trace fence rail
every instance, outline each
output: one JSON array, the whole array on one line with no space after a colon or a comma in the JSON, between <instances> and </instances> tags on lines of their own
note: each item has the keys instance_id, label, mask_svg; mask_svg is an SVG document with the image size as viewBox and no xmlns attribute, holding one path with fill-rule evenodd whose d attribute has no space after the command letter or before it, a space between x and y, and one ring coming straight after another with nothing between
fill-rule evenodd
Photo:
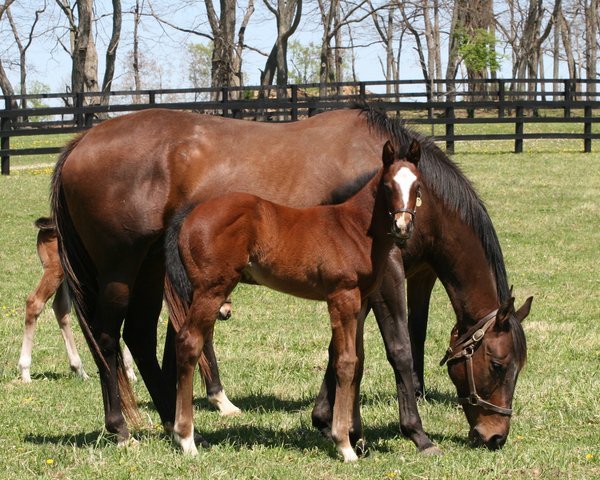
<instances>
[{"instance_id":1,"label":"fence rail","mask_svg":"<svg viewBox=\"0 0 600 480\"><path fill-rule=\"evenodd\" d=\"M167 89L94 93L62 93L6 96L0 97L4 105L0 112L0 150L2 174L9 174L11 156L51 154L60 152L61 147L43 147L11 148L11 138L76 133L84 130L108 118L148 108L181 109L230 117L266 121L292 121L311 116L321 111L346 107L354 102L366 102L393 114L400 115L409 123L444 127L444 133L433 135L434 140L444 142L449 153L453 153L455 142L479 140L508 140L514 142L514 152L523 152L523 141L533 139L582 139L584 152L592 152L592 140L600 139L600 133L592 125L600 123L600 80L565 80L561 79L537 80L496 79L492 80L440 80L428 82L417 80L390 82L383 81L329 84L325 87L318 84L292 85L286 88L248 87L209 89ZM508 133L455 133L456 125L512 124L514 128ZM580 132L564 132L548 127L542 132L525 133L525 124L578 124L582 127Z\"/></svg>"}]
</instances>

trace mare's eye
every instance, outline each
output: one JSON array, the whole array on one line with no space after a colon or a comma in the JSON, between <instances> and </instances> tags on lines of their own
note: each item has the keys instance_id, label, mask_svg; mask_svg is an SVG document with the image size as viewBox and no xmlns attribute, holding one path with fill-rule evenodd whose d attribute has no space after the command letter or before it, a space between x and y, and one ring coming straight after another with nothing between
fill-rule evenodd
<instances>
[{"instance_id":1,"label":"mare's eye","mask_svg":"<svg viewBox=\"0 0 600 480\"><path fill-rule=\"evenodd\" d=\"M492 361L491 364L493 370L495 374L500 375L502 375L503 374L505 370L504 366L500 363L495 361Z\"/></svg>"}]
</instances>

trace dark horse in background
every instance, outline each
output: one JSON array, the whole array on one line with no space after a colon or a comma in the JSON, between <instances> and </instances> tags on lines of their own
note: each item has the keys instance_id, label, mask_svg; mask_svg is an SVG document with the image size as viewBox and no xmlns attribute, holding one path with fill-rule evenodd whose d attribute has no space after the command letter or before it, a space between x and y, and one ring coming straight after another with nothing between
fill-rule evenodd
<instances>
[{"instance_id":1,"label":"dark horse in background","mask_svg":"<svg viewBox=\"0 0 600 480\"><path fill-rule=\"evenodd\" d=\"M457 315L455 334L463 335L498 309L493 328L478 343L467 368L467 361L453 357L449 374L461 397L475 384L480 396L506 410L510 407L519 370L527 353L520 320L529 310L514 315L501 250L487 211L468 181L452 161L431 142L371 108L330 111L300 122L276 125L153 109L109 120L76 137L60 156L52 179L51 205L60 236L61 256L83 330L99 370L105 410L105 426L122 442L130 436L121 408L132 414L133 400L123 375L117 375L120 355L118 341L121 330L164 425L173 424L175 414L174 342L167 342L163 370L156 359L157 320L162 305L164 272L163 232L176 210L189 203L206 200L233 190L257 193L269 200L297 208L331 202L332 192L378 167L382 148L389 139L399 152L415 139L422 143L423 207L427 220L419 223L406 249L410 319L412 327L426 325L427 307L434 277L431 266L443 281ZM401 430L421 451L432 447L418 416L403 293L404 272L400 252L393 250L380 289L369 297L396 378ZM495 412L473 403L463 405L471 428L471 438L492 448L503 446L511 421L506 411ZM334 399L329 368L314 410L312 422L324 432L329 432ZM212 368L216 368L212 343L205 344L204 352ZM420 343L424 330L414 336ZM458 276L453 269L465 266ZM218 376L212 388L220 388Z\"/></svg>"}]
</instances>

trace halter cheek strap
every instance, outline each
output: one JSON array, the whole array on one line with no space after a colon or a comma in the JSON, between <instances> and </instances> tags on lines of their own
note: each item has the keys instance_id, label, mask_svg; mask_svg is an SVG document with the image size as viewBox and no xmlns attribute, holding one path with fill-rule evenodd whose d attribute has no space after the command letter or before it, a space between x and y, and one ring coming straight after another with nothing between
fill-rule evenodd
<instances>
[{"instance_id":1,"label":"halter cheek strap","mask_svg":"<svg viewBox=\"0 0 600 480\"><path fill-rule=\"evenodd\" d=\"M495 320L498 310L496 309L481 319L452 345L448 349L444 357L440 362L440 366L449 363L465 359L470 393L468 397L458 397L459 404L478 406L502 415L508 416L512 415L512 409L498 406L482 399L477 392L474 378L472 357L474 353L480 345L484 336Z\"/></svg>"}]
</instances>

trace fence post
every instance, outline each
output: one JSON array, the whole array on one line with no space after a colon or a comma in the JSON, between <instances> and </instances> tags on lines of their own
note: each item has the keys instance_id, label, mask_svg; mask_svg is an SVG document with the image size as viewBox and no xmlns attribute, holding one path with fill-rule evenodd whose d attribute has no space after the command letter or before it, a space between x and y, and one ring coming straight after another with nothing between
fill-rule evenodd
<instances>
[{"instance_id":1,"label":"fence post","mask_svg":"<svg viewBox=\"0 0 600 480\"><path fill-rule=\"evenodd\" d=\"M156 101L156 92L153 90L149 92L148 97L148 104L151 105L155 105Z\"/></svg>"},{"instance_id":2,"label":"fence post","mask_svg":"<svg viewBox=\"0 0 600 480\"><path fill-rule=\"evenodd\" d=\"M523 153L523 142L524 124L522 120L523 118L524 109L522 105L518 105L516 108L515 136L515 153Z\"/></svg>"},{"instance_id":3,"label":"fence post","mask_svg":"<svg viewBox=\"0 0 600 480\"><path fill-rule=\"evenodd\" d=\"M564 112L564 117L566 118L570 118L571 114L571 110L570 106L572 97L571 85L571 81L569 80L565 80L564 83L564 99L565 103Z\"/></svg>"},{"instance_id":4,"label":"fence post","mask_svg":"<svg viewBox=\"0 0 600 480\"><path fill-rule=\"evenodd\" d=\"M84 123L84 117L82 112L81 114L81 109L83 108L84 96L83 92L77 92L75 95L75 105L76 109L75 118L75 122L77 127L83 127Z\"/></svg>"},{"instance_id":5,"label":"fence post","mask_svg":"<svg viewBox=\"0 0 600 480\"><path fill-rule=\"evenodd\" d=\"M498 99L499 103L498 112L498 118L504 118L505 112L504 113L505 93L505 83L504 79L498 79Z\"/></svg>"},{"instance_id":6,"label":"fence post","mask_svg":"<svg viewBox=\"0 0 600 480\"><path fill-rule=\"evenodd\" d=\"M584 107L584 153L591 153L592 149L592 122L591 124L592 116L592 108L589 104Z\"/></svg>"},{"instance_id":7,"label":"fence post","mask_svg":"<svg viewBox=\"0 0 600 480\"><path fill-rule=\"evenodd\" d=\"M291 114L291 120L293 121L297 121L298 119L298 87L295 83L291 87L291 101L292 105Z\"/></svg>"},{"instance_id":8,"label":"fence post","mask_svg":"<svg viewBox=\"0 0 600 480\"><path fill-rule=\"evenodd\" d=\"M12 96L4 96L6 115L1 117L0 124L0 134L1 138L0 143L0 149L5 150L10 149L10 142L11 118L9 115L12 107ZM10 155L4 153L1 157L1 175L10 175Z\"/></svg>"},{"instance_id":9,"label":"fence post","mask_svg":"<svg viewBox=\"0 0 600 480\"><path fill-rule=\"evenodd\" d=\"M222 116L224 117L228 117L228 102L229 98L228 91L227 87L223 87L221 88L222 100Z\"/></svg>"},{"instance_id":10,"label":"fence post","mask_svg":"<svg viewBox=\"0 0 600 480\"><path fill-rule=\"evenodd\" d=\"M453 121L455 117L454 107L455 106L451 105L446 107L446 149L449 154L454 154L454 123Z\"/></svg>"}]
</instances>

